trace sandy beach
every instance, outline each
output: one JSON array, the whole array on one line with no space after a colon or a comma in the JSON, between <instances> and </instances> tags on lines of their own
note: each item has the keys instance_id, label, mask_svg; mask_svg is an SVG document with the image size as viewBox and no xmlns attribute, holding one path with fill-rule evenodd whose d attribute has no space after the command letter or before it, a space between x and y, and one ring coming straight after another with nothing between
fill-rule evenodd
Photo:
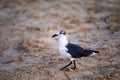
<instances>
[{"instance_id":1,"label":"sandy beach","mask_svg":"<svg viewBox=\"0 0 120 80\"><path fill-rule=\"evenodd\" d=\"M0 3L0 80L120 80L120 0L99 0L101 1L95 0L1 0ZM94 56L84 57L76 59L77 68L75 70L71 69L72 65L64 70L58 70L69 62L69 59L61 59L58 50L58 39L53 39L52 36L56 31L64 29L67 33L68 40L72 43L76 44L84 48L96 50L100 51L100 54Z\"/></svg>"}]
</instances>

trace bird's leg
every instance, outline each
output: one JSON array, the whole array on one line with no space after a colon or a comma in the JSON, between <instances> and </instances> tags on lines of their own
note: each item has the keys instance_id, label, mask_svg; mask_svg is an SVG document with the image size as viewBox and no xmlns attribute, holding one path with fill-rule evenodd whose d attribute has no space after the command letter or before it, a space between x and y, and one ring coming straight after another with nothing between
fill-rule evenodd
<instances>
[{"instance_id":1,"label":"bird's leg","mask_svg":"<svg viewBox=\"0 0 120 80\"><path fill-rule=\"evenodd\" d=\"M62 70L67 67L71 65L72 63L72 61L70 61L70 63L59 70Z\"/></svg>"},{"instance_id":2,"label":"bird's leg","mask_svg":"<svg viewBox=\"0 0 120 80\"><path fill-rule=\"evenodd\" d=\"M71 68L74 69L76 68L75 58L70 58L70 59L73 63L74 67Z\"/></svg>"},{"instance_id":3,"label":"bird's leg","mask_svg":"<svg viewBox=\"0 0 120 80\"><path fill-rule=\"evenodd\" d=\"M76 63L74 59L73 61L74 67L71 69L75 69L76 67Z\"/></svg>"}]
</instances>

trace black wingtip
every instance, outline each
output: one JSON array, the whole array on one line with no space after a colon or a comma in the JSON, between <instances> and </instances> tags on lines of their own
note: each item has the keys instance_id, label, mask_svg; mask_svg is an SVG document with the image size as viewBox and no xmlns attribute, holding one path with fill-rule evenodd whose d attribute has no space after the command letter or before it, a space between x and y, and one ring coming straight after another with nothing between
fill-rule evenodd
<instances>
[{"instance_id":1,"label":"black wingtip","mask_svg":"<svg viewBox=\"0 0 120 80\"><path fill-rule=\"evenodd\" d=\"M94 51L95 53L99 53L99 51Z\"/></svg>"}]
</instances>

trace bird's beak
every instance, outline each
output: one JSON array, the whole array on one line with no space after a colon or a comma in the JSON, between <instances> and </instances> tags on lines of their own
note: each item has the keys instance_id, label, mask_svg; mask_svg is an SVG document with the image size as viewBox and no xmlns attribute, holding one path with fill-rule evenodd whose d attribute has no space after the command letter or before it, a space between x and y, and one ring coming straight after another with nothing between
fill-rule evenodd
<instances>
[{"instance_id":1,"label":"bird's beak","mask_svg":"<svg viewBox=\"0 0 120 80\"><path fill-rule=\"evenodd\" d=\"M59 35L55 34L51 37L53 38Z\"/></svg>"}]
</instances>

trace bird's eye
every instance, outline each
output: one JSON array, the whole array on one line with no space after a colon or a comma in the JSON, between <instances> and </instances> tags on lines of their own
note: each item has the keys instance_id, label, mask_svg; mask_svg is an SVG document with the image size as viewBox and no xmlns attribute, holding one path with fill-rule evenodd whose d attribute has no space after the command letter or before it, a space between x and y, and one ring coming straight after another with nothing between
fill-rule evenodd
<instances>
[{"instance_id":1,"label":"bird's eye","mask_svg":"<svg viewBox=\"0 0 120 80\"><path fill-rule=\"evenodd\" d=\"M63 29L62 31L61 29L60 34L64 34L65 36L66 33Z\"/></svg>"}]
</instances>

